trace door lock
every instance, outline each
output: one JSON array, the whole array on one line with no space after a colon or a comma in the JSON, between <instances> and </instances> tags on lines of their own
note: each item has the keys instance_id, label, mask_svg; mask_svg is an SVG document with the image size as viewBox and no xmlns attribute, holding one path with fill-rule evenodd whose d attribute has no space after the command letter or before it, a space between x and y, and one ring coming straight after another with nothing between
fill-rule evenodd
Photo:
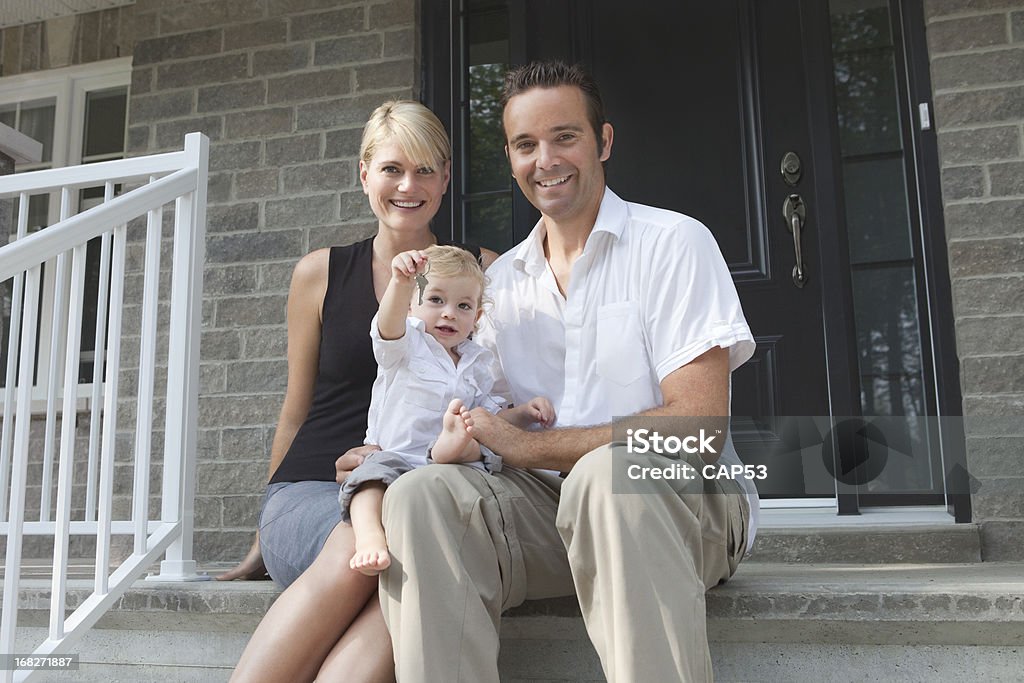
<instances>
[{"instance_id":1,"label":"door lock","mask_svg":"<svg viewBox=\"0 0 1024 683\"><path fill-rule=\"evenodd\" d=\"M792 280L797 288L802 288L806 285L808 278L806 267L802 260L802 253L801 234L806 220L806 206L799 194L790 194L785 200L783 208L783 214L787 222L787 228L793 235L795 258L795 264L792 271Z\"/></svg>"},{"instance_id":2,"label":"door lock","mask_svg":"<svg viewBox=\"0 0 1024 683\"><path fill-rule=\"evenodd\" d=\"M791 187L795 187L799 182L802 176L802 163L800 158L795 152L789 151L782 158L780 168L781 174L785 183Z\"/></svg>"}]
</instances>

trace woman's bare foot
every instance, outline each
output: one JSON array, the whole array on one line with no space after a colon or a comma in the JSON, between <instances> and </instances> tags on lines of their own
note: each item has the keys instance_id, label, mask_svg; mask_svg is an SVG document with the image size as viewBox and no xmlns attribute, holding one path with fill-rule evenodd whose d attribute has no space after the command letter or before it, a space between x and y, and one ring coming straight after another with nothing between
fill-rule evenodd
<instances>
[{"instance_id":1,"label":"woman's bare foot","mask_svg":"<svg viewBox=\"0 0 1024 683\"><path fill-rule=\"evenodd\" d=\"M368 576L378 575L390 565L390 557L384 534L371 534L368 538L357 538L355 552L350 562L350 568Z\"/></svg>"},{"instance_id":2,"label":"woman's bare foot","mask_svg":"<svg viewBox=\"0 0 1024 683\"><path fill-rule=\"evenodd\" d=\"M460 399L453 399L444 414L443 419L443 429L431 451L431 459L439 463L452 463L465 462L467 458L467 448L474 440L470 433L473 422L469 409L464 405Z\"/></svg>"}]
</instances>

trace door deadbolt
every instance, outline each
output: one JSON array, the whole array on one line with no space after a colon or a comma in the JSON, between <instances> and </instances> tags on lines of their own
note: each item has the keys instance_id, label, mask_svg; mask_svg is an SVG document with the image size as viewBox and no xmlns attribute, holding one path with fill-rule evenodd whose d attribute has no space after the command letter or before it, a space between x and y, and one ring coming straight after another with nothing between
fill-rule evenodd
<instances>
[{"instance_id":1,"label":"door deadbolt","mask_svg":"<svg viewBox=\"0 0 1024 683\"><path fill-rule=\"evenodd\" d=\"M780 168L784 182L791 187L795 187L798 183L802 176L802 163L799 156L795 152L789 151L782 158Z\"/></svg>"}]
</instances>

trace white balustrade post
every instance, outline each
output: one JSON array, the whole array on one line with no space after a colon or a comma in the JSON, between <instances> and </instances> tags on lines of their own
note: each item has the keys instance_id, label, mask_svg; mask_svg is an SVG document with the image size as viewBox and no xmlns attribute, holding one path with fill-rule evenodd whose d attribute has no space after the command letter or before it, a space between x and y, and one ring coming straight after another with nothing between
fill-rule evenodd
<instances>
[{"instance_id":1,"label":"white balustrade post","mask_svg":"<svg viewBox=\"0 0 1024 683\"><path fill-rule=\"evenodd\" d=\"M56 419L58 399L58 387L64 365L66 349L64 344L67 324L67 310L69 291L67 282L70 276L69 268L71 264L66 250L57 256L55 286L53 300L52 322L50 332L49 374L46 381L46 413L43 458L43 471L39 521L49 521L52 489L53 462L56 443ZM60 210L60 221L64 221L71 215L71 189L64 186L61 191ZM73 412L70 419L76 419ZM62 414L61 419L66 419L66 415Z\"/></svg>"},{"instance_id":2,"label":"white balustrade post","mask_svg":"<svg viewBox=\"0 0 1024 683\"><path fill-rule=\"evenodd\" d=\"M3 591L3 609L0 613L0 653L14 653L17 619L17 604L20 579L20 568L25 515L25 493L27 486L28 452L31 417L31 394L35 365L35 342L37 327L37 317L31 313L37 310L39 291L40 266L35 266L26 273L24 319L22 327L20 345L16 419L14 436L9 518ZM13 671L6 670L2 672L5 682L13 679Z\"/></svg>"},{"instance_id":3,"label":"white balustrade post","mask_svg":"<svg viewBox=\"0 0 1024 683\"><path fill-rule=\"evenodd\" d=\"M73 250L70 293L69 316L66 347L57 496L56 522L54 545L50 619L50 638L56 640L64 636L65 603L71 515L71 505L75 443L76 413L75 409L81 349L81 326L83 307L87 244L79 244Z\"/></svg>"},{"instance_id":4,"label":"white balustrade post","mask_svg":"<svg viewBox=\"0 0 1024 683\"><path fill-rule=\"evenodd\" d=\"M164 581L206 580L211 577L197 574L195 561L192 557L198 414L199 355L202 318L202 289L205 252L206 204L209 140L201 134L193 133L185 137L185 154L189 164L197 169L195 191L180 198L176 205L172 273L169 347L168 356L167 416L165 434L162 509L162 521L180 520L180 535L168 549L159 574L148 578Z\"/></svg>"},{"instance_id":5,"label":"white balustrade post","mask_svg":"<svg viewBox=\"0 0 1024 683\"><path fill-rule=\"evenodd\" d=\"M147 536L149 478L152 444L153 402L156 359L157 318L163 209L159 207L150 211L148 215L144 267L144 279L140 337L139 369L137 387L137 404L135 446L135 476L133 486L133 520L135 524L134 553L141 554L145 552Z\"/></svg>"},{"instance_id":6,"label":"white balustrade post","mask_svg":"<svg viewBox=\"0 0 1024 683\"><path fill-rule=\"evenodd\" d=\"M8 345L8 360L5 377L3 419L0 428L0 521L7 520L7 501L6 494L11 464L11 445L13 417L15 405L15 389L17 377L17 364L14 360L19 357L19 345L21 322L23 307L23 290L26 274L20 273L14 276L12 304ZM16 238L20 240L26 237L29 208L29 193L21 192L19 199L19 209Z\"/></svg>"}]
</instances>

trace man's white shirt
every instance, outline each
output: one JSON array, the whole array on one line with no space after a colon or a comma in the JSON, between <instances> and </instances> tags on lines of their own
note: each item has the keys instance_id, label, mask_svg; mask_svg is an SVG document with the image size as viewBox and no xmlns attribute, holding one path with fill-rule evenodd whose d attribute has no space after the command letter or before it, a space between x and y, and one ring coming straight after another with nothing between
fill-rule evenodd
<instances>
[{"instance_id":1,"label":"man's white shirt","mask_svg":"<svg viewBox=\"0 0 1024 683\"><path fill-rule=\"evenodd\" d=\"M700 221L675 212L623 201L606 187L595 226L571 270L567 294L563 297L544 255L545 230L542 219L522 243L496 260L487 271L491 304L480 323L475 340L495 352L495 391L517 405L539 395L550 399L556 411L556 427L593 426L662 405L661 379L717 345L728 350L730 372L744 363L754 353L755 343L744 317L733 281L714 237ZM759 516L758 497L753 483L740 477L750 503L751 515L748 531L748 548L752 546ZM730 439L719 460L720 464L740 464Z\"/></svg>"}]
</instances>

